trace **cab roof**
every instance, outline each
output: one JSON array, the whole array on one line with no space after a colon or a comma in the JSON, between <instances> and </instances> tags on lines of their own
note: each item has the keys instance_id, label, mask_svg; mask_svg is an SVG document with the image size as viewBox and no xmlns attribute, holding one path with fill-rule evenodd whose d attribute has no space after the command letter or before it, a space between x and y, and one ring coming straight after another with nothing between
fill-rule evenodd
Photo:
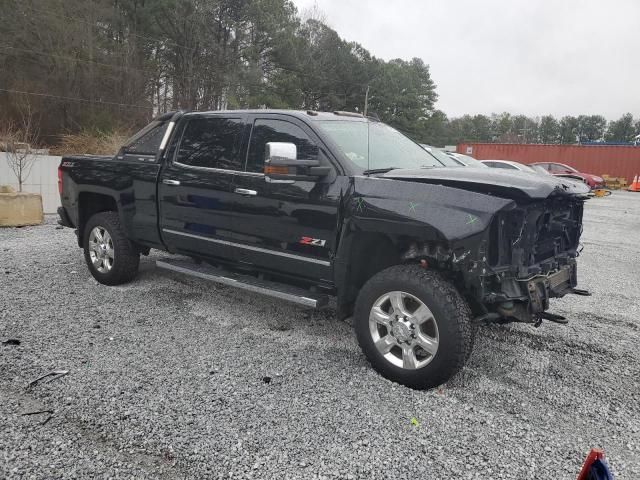
<instances>
[{"instance_id":1,"label":"cab roof","mask_svg":"<svg viewBox=\"0 0 640 480\"><path fill-rule=\"evenodd\" d=\"M275 114L288 115L313 121L318 120L365 121L379 121L378 117L369 116L365 116L357 112L339 111L326 112L322 111L306 110L270 109L239 109L235 110L221 110L199 111L191 111L185 112L185 115L204 114ZM161 117L169 116L168 112ZM176 112L169 112L172 114Z\"/></svg>"}]
</instances>

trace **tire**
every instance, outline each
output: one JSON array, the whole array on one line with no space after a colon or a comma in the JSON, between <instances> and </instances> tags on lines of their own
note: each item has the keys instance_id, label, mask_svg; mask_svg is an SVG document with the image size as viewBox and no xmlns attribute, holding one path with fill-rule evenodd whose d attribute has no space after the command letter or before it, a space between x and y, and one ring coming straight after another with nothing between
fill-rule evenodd
<instances>
[{"instance_id":1,"label":"tire","mask_svg":"<svg viewBox=\"0 0 640 480\"><path fill-rule=\"evenodd\" d=\"M128 239L123 229L117 212L110 211L95 214L88 221L85 227L83 238L83 244L85 260L92 275L99 283L107 285L119 285L133 280L137 274L139 265L139 253L133 244ZM100 238L94 233L94 229L100 233ZM99 241L101 236L104 241Z\"/></svg>"},{"instance_id":2,"label":"tire","mask_svg":"<svg viewBox=\"0 0 640 480\"><path fill-rule=\"evenodd\" d=\"M354 325L359 344L373 368L387 379L415 389L426 389L435 387L444 383L461 370L470 354L473 343L473 333L470 308L454 286L442 278L438 272L424 269L416 265L398 265L386 269L373 276L362 288L357 299L354 314ZM393 303L401 311L399 321Z\"/></svg>"}]
</instances>

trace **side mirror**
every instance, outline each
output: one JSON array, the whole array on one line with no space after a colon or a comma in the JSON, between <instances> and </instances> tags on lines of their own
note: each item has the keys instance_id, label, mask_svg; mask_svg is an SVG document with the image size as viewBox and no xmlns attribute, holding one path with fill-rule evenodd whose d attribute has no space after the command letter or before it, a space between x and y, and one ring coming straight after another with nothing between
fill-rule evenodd
<instances>
[{"instance_id":1,"label":"side mirror","mask_svg":"<svg viewBox=\"0 0 640 480\"><path fill-rule=\"evenodd\" d=\"M297 160L297 148L295 144L286 142L267 142L265 149L265 157L264 172L266 180L269 182L273 181L285 183L291 183L298 180L305 181L314 181L329 174L330 172L330 167L320 166L319 160Z\"/></svg>"}]
</instances>

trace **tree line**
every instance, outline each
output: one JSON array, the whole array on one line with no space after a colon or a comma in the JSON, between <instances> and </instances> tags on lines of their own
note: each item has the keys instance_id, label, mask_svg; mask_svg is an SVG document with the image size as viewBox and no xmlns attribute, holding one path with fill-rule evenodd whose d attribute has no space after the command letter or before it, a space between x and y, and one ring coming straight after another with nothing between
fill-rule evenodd
<instances>
[{"instance_id":1,"label":"tree line","mask_svg":"<svg viewBox=\"0 0 640 480\"><path fill-rule=\"evenodd\" d=\"M640 127L630 116L608 124L602 116L565 117L559 120L547 116L537 119L511 114L465 116L450 119L435 107L438 94L428 66L421 58L381 60L358 43L345 40L329 27L318 10L299 13L289 0L0 0L0 11L5 12L5 21L0 23L0 126L20 123L25 111L33 113L42 143L55 144L62 134L122 131L138 128L160 113L177 109L194 110L252 108L294 108L299 109L364 111L377 116L421 142L441 145L467 141L536 141L548 143L573 143L578 139L600 139L603 135L620 140L629 139Z\"/></svg>"},{"instance_id":2,"label":"tree line","mask_svg":"<svg viewBox=\"0 0 640 480\"><path fill-rule=\"evenodd\" d=\"M101 131L142 125L156 114L179 109L193 110L251 108L286 108L363 111L368 89L368 109L408 132L418 135L420 122L432 114L437 96L428 66L420 59L382 61L357 43L344 40L313 11L302 17L288 0L0 0L0 11L11 12L11 21L0 22L0 122L20 117L20 105L27 101L39 117L41 135L53 137L59 134L89 129Z\"/></svg>"},{"instance_id":3,"label":"tree line","mask_svg":"<svg viewBox=\"0 0 640 480\"><path fill-rule=\"evenodd\" d=\"M507 113L487 115L466 115L456 118L448 119L444 113L436 111L432 117L431 129L429 136L435 144L441 145L465 142L508 143L571 144L593 142L632 143L640 133L640 118L635 119L631 113L624 114L619 119L608 122L603 115L594 115L564 116L558 120L552 114L534 118L523 115L514 115Z\"/></svg>"}]
</instances>

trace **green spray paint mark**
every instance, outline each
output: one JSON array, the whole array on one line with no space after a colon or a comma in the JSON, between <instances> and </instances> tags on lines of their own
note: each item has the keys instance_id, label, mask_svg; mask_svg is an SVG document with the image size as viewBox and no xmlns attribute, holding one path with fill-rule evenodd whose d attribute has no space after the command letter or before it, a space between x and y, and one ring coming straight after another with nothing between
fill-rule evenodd
<instances>
[{"instance_id":1,"label":"green spray paint mark","mask_svg":"<svg viewBox=\"0 0 640 480\"><path fill-rule=\"evenodd\" d=\"M475 224L478 219L478 217L473 216L475 215L468 214L467 216L467 220L466 224L469 225Z\"/></svg>"},{"instance_id":2,"label":"green spray paint mark","mask_svg":"<svg viewBox=\"0 0 640 480\"><path fill-rule=\"evenodd\" d=\"M416 207L420 204L409 201L409 212L416 212Z\"/></svg>"},{"instance_id":3,"label":"green spray paint mark","mask_svg":"<svg viewBox=\"0 0 640 480\"><path fill-rule=\"evenodd\" d=\"M362 197L356 197L355 200L356 208L357 212L362 212L364 209L364 201Z\"/></svg>"}]
</instances>

